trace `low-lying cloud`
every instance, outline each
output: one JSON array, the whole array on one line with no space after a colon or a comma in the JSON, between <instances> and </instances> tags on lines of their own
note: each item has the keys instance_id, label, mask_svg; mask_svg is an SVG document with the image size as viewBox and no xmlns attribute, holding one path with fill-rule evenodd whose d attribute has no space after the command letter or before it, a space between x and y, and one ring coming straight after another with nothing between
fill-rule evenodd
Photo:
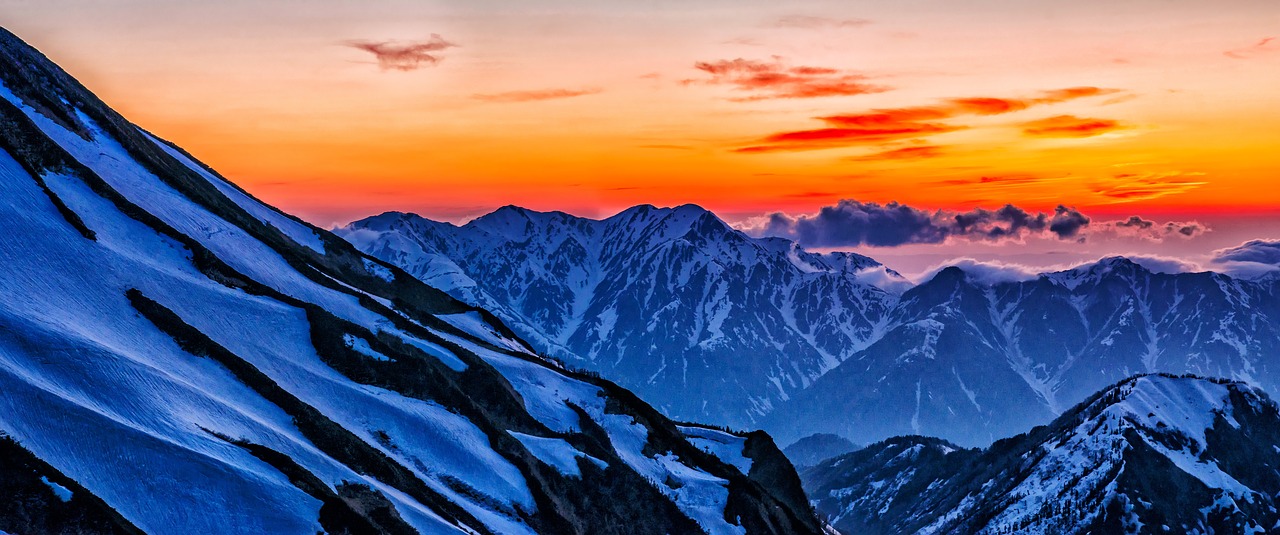
<instances>
[{"instance_id":1,"label":"low-lying cloud","mask_svg":"<svg viewBox=\"0 0 1280 535\"><path fill-rule=\"evenodd\" d=\"M412 71L423 67L437 65L443 58L438 52L458 46L445 40L439 34L432 34L428 39L420 41L375 41L355 40L344 42L347 46L368 52L374 55L379 65L383 70Z\"/></svg>"},{"instance_id":2,"label":"low-lying cloud","mask_svg":"<svg viewBox=\"0 0 1280 535\"><path fill-rule=\"evenodd\" d=\"M864 246L890 247L913 244L935 244L953 240L994 241L1039 237L1062 240L1083 240L1095 232L1160 242L1171 237L1190 238L1206 231L1204 226L1196 222L1176 222L1158 223L1136 216L1116 221L1097 221L1075 208L1059 205L1051 212L1032 212L1010 204L994 210L981 208L965 211L940 210L929 211L894 202L883 204L853 200L843 200L834 205L823 207L818 213L794 216L778 211L745 226L742 230L756 236L771 236L791 239L806 247L825 248Z\"/></svg>"},{"instance_id":3,"label":"low-lying cloud","mask_svg":"<svg viewBox=\"0 0 1280 535\"><path fill-rule=\"evenodd\" d=\"M1237 277L1251 278L1280 273L1280 240L1251 240L1238 246L1214 251L1211 261L1223 271Z\"/></svg>"}]
</instances>

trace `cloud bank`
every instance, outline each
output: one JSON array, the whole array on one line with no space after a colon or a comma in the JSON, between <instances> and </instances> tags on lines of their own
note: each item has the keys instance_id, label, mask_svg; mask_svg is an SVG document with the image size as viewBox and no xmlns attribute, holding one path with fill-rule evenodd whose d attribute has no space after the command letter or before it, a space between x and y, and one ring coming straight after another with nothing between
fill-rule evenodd
<instances>
[{"instance_id":1,"label":"cloud bank","mask_svg":"<svg viewBox=\"0 0 1280 535\"><path fill-rule=\"evenodd\" d=\"M1050 213L1028 211L1010 204L994 210L979 208L967 211L936 210L929 211L894 202L883 204L843 200L834 205L823 207L818 213L797 216L776 212L742 228L747 234L788 238L810 248L869 246L891 247L912 244L936 244L951 240L991 241L1043 237L1064 240L1082 240L1095 231L1126 237L1156 241L1172 237L1191 238L1207 230L1199 222L1171 222L1160 224L1135 216L1119 221L1096 221L1074 208L1059 205Z\"/></svg>"}]
</instances>

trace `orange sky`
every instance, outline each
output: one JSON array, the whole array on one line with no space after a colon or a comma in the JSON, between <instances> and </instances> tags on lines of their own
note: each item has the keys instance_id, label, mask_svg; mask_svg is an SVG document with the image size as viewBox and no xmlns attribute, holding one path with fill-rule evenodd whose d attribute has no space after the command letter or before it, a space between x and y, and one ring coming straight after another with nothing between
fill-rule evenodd
<instances>
[{"instance_id":1,"label":"orange sky","mask_svg":"<svg viewBox=\"0 0 1280 535\"><path fill-rule=\"evenodd\" d=\"M805 214L843 198L908 204L931 209L1013 204L1040 211L1064 202L1093 214L1277 213L1280 192L1280 38L1280 6L1273 1L1154 0L1057 2L920 0L896 2L594 2L349 2L215 2L46 0L41 2L0 1L0 13L7 27L48 54L130 119L185 148L261 198L324 226L395 208L444 219L464 218L507 204L604 216L628 205L698 203L733 219L779 210Z\"/></svg>"}]
</instances>

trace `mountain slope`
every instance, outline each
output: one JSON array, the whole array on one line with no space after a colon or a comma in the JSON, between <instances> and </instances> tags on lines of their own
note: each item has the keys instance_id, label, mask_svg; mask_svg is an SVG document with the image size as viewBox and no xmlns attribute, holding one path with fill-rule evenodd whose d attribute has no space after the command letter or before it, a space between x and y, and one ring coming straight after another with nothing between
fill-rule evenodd
<instances>
[{"instance_id":1,"label":"mountain slope","mask_svg":"<svg viewBox=\"0 0 1280 535\"><path fill-rule=\"evenodd\" d=\"M940 440L921 437L895 438L825 462L802 474L816 506L847 533L1092 533L1151 532L1202 533L1263 533L1280 527L1276 506L1280 493L1280 413L1275 403L1260 391L1242 383L1152 374L1128 379L1097 394L1044 427L998 442L986 450L965 450Z\"/></svg>"},{"instance_id":2,"label":"mountain slope","mask_svg":"<svg viewBox=\"0 0 1280 535\"><path fill-rule=\"evenodd\" d=\"M128 123L52 63L8 32L0 31L0 276L0 450L3 466L31 466L31 471L0 470L0 476L25 490L0 496L0 529L7 532L236 533L810 533L819 531L793 471L766 434L732 435L692 426L678 427L630 393L608 382L562 369L538 357L486 311L465 305L394 268L362 255L342 240L260 203L178 149ZM712 434L721 448L705 447Z\"/></svg>"},{"instance_id":3,"label":"mountain slope","mask_svg":"<svg viewBox=\"0 0 1280 535\"><path fill-rule=\"evenodd\" d=\"M391 263L469 303L490 309L543 352L614 379L677 417L737 426L754 426L759 418L882 334L887 311L897 298L868 281L903 279L867 257L848 253L814 254L782 239L755 239L733 229L707 210L688 205L672 208L638 206L599 221L556 212L544 213L508 206L459 227L410 214L388 213L358 221L336 231L362 250Z\"/></svg>"}]
</instances>

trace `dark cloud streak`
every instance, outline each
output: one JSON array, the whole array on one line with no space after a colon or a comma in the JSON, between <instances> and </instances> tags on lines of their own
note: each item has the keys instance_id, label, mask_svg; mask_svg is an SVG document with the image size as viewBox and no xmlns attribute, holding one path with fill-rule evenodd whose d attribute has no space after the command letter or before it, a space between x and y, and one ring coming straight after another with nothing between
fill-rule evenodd
<instances>
[{"instance_id":1,"label":"dark cloud streak","mask_svg":"<svg viewBox=\"0 0 1280 535\"><path fill-rule=\"evenodd\" d=\"M433 66L439 63L442 59L438 52L458 46L445 40L439 34L432 34L428 40L403 42L395 41L372 41L354 40L343 43L347 46L368 52L374 55L380 67L384 70L411 71L427 66Z\"/></svg>"},{"instance_id":2,"label":"dark cloud streak","mask_svg":"<svg viewBox=\"0 0 1280 535\"><path fill-rule=\"evenodd\" d=\"M887 91L887 87L869 83L866 76L826 67L804 66L788 66L776 55L772 61L762 61L739 58L728 60L695 63L694 68L710 75L710 80L686 80L685 84L728 85L738 91L756 93L750 96L730 99L737 101L752 101L774 99L812 98L857 95Z\"/></svg>"}]
</instances>

